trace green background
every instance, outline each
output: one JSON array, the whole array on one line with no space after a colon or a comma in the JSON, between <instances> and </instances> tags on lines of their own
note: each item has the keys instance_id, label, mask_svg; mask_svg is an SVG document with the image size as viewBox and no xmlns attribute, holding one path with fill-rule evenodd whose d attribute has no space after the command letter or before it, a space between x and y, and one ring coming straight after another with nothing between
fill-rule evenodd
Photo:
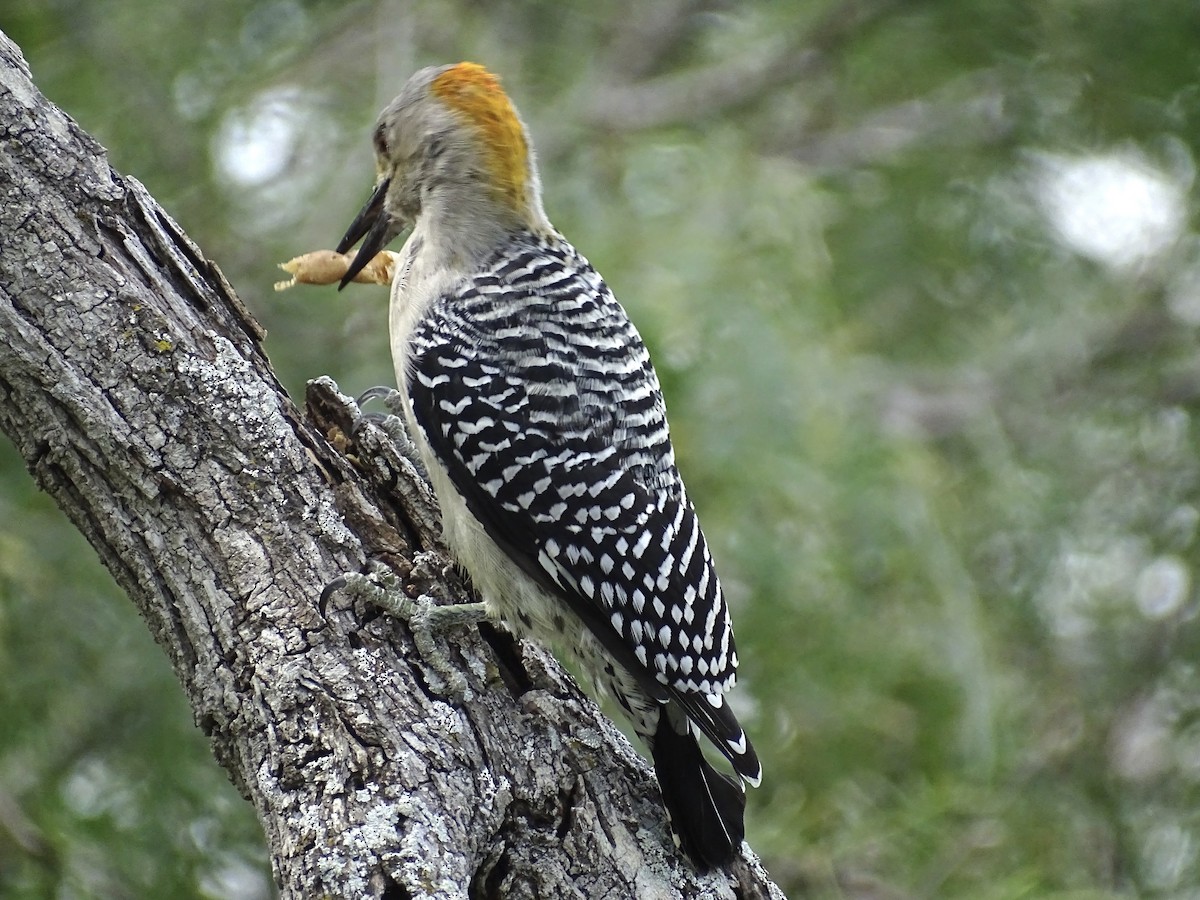
<instances>
[{"instance_id":1,"label":"green background","mask_svg":"<svg viewBox=\"0 0 1200 900\"><path fill-rule=\"evenodd\" d=\"M22 47L39 87L105 145L115 168L142 181L224 272L269 332L265 348L295 398L320 373L352 392L390 380L383 289L272 291L276 261L335 243L371 188L373 117L418 66L473 58L499 73L535 134L549 216L605 275L650 344L667 395L677 453L732 602L742 668L736 699L767 772L748 804L748 839L793 898L1200 898L1200 629L1194 577L1200 509L1195 416L1200 398L1200 240L1192 230L1196 147L1200 146L1200 6L1183 0L633 2L205 2L0 0L0 27ZM0 897L272 897L257 822L213 761L160 651L94 556L0 443Z\"/></svg>"}]
</instances>

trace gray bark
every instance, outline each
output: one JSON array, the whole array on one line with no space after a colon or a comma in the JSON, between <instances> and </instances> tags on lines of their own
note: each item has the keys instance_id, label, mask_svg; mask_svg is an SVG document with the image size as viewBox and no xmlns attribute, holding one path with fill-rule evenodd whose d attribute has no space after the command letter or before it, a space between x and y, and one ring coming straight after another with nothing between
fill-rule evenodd
<instances>
[{"instance_id":1,"label":"gray bark","mask_svg":"<svg viewBox=\"0 0 1200 900\"><path fill-rule=\"evenodd\" d=\"M700 876L673 850L650 768L548 656L491 628L469 629L445 642L470 685L466 696L442 696L403 624L346 595L318 602L324 584L375 557L393 565L409 593L467 598L435 547L436 514L418 478L375 427L351 432L355 407L325 380L311 386L308 419L290 402L262 352L260 328L213 265L137 182L112 171L99 145L35 89L18 48L0 34L0 428L14 441L35 479L87 537L167 654L217 760L256 809L266 834L276 880L285 897L781 897L749 850L731 872Z\"/></svg>"}]
</instances>

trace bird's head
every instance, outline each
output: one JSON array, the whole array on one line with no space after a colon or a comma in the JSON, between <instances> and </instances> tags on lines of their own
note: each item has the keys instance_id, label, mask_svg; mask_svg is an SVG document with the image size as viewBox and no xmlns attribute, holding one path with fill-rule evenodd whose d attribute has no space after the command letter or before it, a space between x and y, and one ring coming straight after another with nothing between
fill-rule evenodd
<instances>
[{"instance_id":1,"label":"bird's head","mask_svg":"<svg viewBox=\"0 0 1200 900\"><path fill-rule=\"evenodd\" d=\"M361 246L343 281L342 287L385 245L424 216L439 217L479 230L536 226L544 220L533 151L525 126L495 76L477 63L463 63L423 69L414 74L380 115L373 134L377 172L376 188L336 248L343 254L362 239Z\"/></svg>"}]
</instances>

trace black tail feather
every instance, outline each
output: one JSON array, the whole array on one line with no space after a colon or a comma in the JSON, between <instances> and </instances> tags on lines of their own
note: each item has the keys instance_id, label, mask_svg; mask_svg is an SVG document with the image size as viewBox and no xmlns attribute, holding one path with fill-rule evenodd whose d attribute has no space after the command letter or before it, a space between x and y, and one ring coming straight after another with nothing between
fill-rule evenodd
<instances>
[{"instance_id":1,"label":"black tail feather","mask_svg":"<svg viewBox=\"0 0 1200 900\"><path fill-rule=\"evenodd\" d=\"M695 728L699 729L730 762L740 778L752 786L758 786L762 777L762 768L754 749L733 712L720 694L706 696L702 694L671 690L672 698L680 705Z\"/></svg>"},{"instance_id":2,"label":"black tail feather","mask_svg":"<svg viewBox=\"0 0 1200 900\"><path fill-rule=\"evenodd\" d=\"M682 715L676 727L672 725L668 711L663 708L652 747L652 754L665 805L680 846L698 867L705 870L727 865L737 853L744 837L744 816L745 794L740 784L716 771L704 757L690 724Z\"/></svg>"}]
</instances>

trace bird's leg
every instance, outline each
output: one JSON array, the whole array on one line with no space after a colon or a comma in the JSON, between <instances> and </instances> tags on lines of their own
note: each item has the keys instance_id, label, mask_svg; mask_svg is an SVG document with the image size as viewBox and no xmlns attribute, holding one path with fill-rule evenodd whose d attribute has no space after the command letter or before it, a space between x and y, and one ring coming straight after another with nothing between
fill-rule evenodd
<instances>
[{"instance_id":1,"label":"bird's leg","mask_svg":"<svg viewBox=\"0 0 1200 900\"><path fill-rule=\"evenodd\" d=\"M475 625L490 618L484 602L459 603L445 597L435 588L414 598L405 593L395 573L386 566L372 564L370 573L348 573L331 582L322 594L322 603L334 592L341 592L366 601L408 624L417 651L437 681L429 687L459 699L468 699L469 693L465 677L435 640L435 635L451 628ZM414 570L443 562L439 554L418 553ZM432 579L434 585L441 585L441 578Z\"/></svg>"}]
</instances>

